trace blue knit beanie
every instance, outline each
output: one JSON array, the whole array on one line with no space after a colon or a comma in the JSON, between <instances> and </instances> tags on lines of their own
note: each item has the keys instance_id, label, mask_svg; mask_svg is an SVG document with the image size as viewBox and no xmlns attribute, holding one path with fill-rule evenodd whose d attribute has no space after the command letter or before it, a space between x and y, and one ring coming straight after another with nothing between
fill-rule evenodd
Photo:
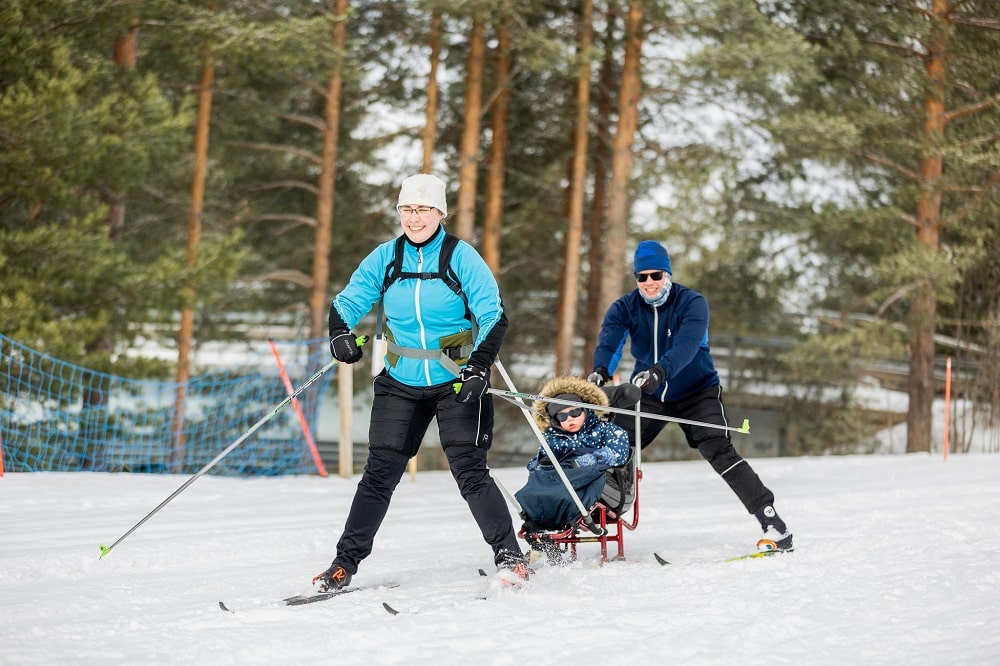
<instances>
[{"instance_id":1,"label":"blue knit beanie","mask_svg":"<svg viewBox=\"0 0 1000 666\"><path fill-rule=\"evenodd\" d=\"M669 254L663 245L658 242L650 240L644 240L638 244L634 254L634 273L655 270L663 270L672 275L671 263Z\"/></svg>"}]
</instances>

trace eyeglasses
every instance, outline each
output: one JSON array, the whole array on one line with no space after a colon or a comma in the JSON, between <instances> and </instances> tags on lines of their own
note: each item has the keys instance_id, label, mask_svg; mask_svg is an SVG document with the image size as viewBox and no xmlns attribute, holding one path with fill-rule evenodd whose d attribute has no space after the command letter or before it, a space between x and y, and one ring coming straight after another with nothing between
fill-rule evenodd
<instances>
[{"instance_id":1,"label":"eyeglasses","mask_svg":"<svg viewBox=\"0 0 1000 666\"><path fill-rule=\"evenodd\" d=\"M575 408L570 410L566 411L559 412L555 414L555 418L558 422L562 423L571 418L578 417L584 413L583 408Z\"/></svg>"},{"instance_id":2,"label":"eyeglasses","mask_svg":"<svg viewBox=\"0 0 1000 666\"><path fill-rule=\"evenodd\" d=\"M421 216L428 214L430 211L435 210L431 207L427 206L414 207L404 206L397 209L401 217L407 217L415 214Z\"/></svg>"},{"instance_id":3,"label":"eyeglasses","mask_svg":"<svg viewBox=\"0 0 1000 666\"><path fill-rule=\"evenodd\" d=\"M664 278L665 271L654 271L647 273L636 273L635 278L638 283L642 283L650 279L654 281L658 281Z\"/></svg>"}]
</instances>

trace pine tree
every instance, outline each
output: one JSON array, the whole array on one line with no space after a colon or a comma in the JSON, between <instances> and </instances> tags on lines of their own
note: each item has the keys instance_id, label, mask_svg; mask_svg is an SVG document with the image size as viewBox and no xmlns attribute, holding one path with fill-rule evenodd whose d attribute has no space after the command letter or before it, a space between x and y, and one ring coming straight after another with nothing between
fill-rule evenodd
<instances>
[{"instance_id":1,"label":"pine tree","mask_svg":"<svg viewBox=\"0 0 1000 666\"><path fill-rule=\"evenodd\" d=\"M869 246L840 265L830 264L829 302L844 311L874 316L889 323L905 323L909 368L908 451L930 451L936 331L939 327L938 304L951 302L966 268L982 259L982 243L997 231L976 221L996 207L1000 172L996 170L1000 121L995 85L998 60L996 7L990 3L929 0L908 6L863 3L781 2L774 4L775 21L793 20L796 29L816 47L816 64L821 75L802 106L841 117L854 127L857 139L846 146L842 161L856 186L857 206L840 206L828 216L826 242L817 249L831 257L833 234L843 239L848 229L863 226L850 242L869 241Z\"/></svg>"},{"instance_id":2,"label":"pine tree","mask_svg":"<svg viewBox=\"0 0 1000 666\"><path fill-rule=\"evenodd\" d=\"M0 245L5 277L0 288L4 314L3 329L8 335L57 355L102 370L136 371L137 363L116 353L137 336L139 329L132 325L164 298L180 270L179 254L161 250L148 254L148 239L133 234L122 217L123 195L158 186L158 164L175 159L182 147L188 110L172 106L155 75L118 66L108 56L123 24L116 7L64 2L30 3L17 0L4 4L0 47L6 55L0 68L0 126L4 127L0 148L0 226L4 231Z\"/></svg>"}]
</instances>

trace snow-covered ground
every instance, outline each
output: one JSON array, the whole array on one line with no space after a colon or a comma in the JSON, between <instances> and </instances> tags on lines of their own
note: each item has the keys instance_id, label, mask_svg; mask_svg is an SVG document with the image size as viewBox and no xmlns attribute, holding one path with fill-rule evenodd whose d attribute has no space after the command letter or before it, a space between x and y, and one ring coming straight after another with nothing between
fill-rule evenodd
<instances>
[{"instance_id":1,"label":"snow-covered ground","mask_svg":"<svg viewBox=\"0 0 1000 666\"><path fill-rule=\"evenodd\" d=\"M777 507L796 535L795 554L724 564L721 559L752 549L759 529L708 465L702 461L645 464L639 528L626 535L626 561L597 565L597 546L581 545L581 562L560 569L540 566L525 589L512 591L476 574L492 560L447 471L404 477L372 554L354 581L363 586L389 585L304 607L278 607L271 602L308 588L309 579L328 565L358 477L201 478L102 559L98 545L112 543L185 481L187 477L89 473L8 474L0 480L0 664L467 664L908 664L1000 664L1000 491L1000 455L918 455L754 459L754 467L778 498ZM524 469L504 468L494 474L512 492L525 481ZM656 551L673 563L663 568L652 557ZM383 601L399 610L395 617L384 610ZM221 599L237 612L220 611Z\"/></svg>"}]
</instances>

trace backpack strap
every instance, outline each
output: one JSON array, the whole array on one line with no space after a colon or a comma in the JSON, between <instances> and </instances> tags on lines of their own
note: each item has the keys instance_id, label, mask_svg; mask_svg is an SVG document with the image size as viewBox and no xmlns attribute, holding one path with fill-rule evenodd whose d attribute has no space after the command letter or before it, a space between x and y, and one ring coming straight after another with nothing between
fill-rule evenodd
<instances>
[{"instance_id":1,"label":"backpack strap","mask_svg":"<svg viewBox=\"0 0 1000 666\"><path fill-rule=\"evenodd\" d=\"M461 284L456 273L451 266L451 258L459 241L458 237L446 232L439 255L439 268L438 277L457 295L466 303L466 315L472 322L472 316L468 309L468 305L467 298L462 289Z\"/></svg>"}]
</instances>

